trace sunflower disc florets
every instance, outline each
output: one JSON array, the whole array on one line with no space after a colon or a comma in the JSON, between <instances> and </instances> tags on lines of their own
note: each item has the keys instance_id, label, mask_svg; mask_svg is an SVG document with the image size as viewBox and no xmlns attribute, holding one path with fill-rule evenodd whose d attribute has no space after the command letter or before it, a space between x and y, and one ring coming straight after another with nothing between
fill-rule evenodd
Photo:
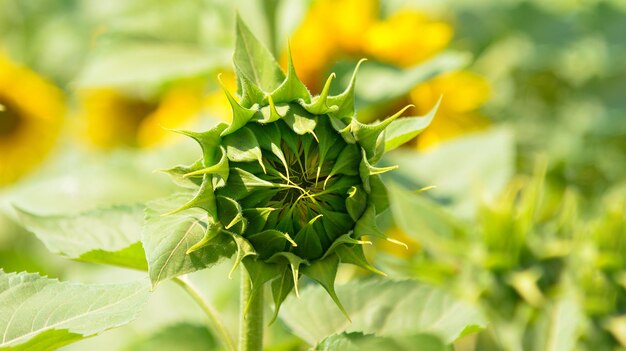
<instances>
[{"instance_id":1,"label":"sunflower disc florets","mask_svg":"<svg viewBox=\"0 0 626 351\"><path fill-rule=\"evenodd\" d=\"M280 305L292 289L297 291L298 277L305 275L320 283L343 311L333 287L339 262L354 264L378 273L366 260L362 248L364 235L388 238L376 227L376 216L387 208L386 191L379 175L396 167L376 167L384 152L412 139L430 123L434 111L424 117L409 117L396 120L406 109L373 125L361 124L356 118L354 103L354 88L358 66L347 89L339 95L331 96L329 92L334 75L330 76L321 94L313 97L297 77L290 58L286 77L268 51L253 36L240 21L238 41L249 41L237 47L234 60L241 97L237 99L224 89L232 107L233 117L231 125L220 124L203 133L182 131L200 143L203 158L189 167L178 167L170 171L195 183L199 188L194 198L176 212L197 206L207 211L209 220L204 238L188 251L192 252L202 247L219 235L231 236L238 248L234 270L242 261L249 274L255 290L270 280L277 313ZM249 63L241 51L240 47L246 47L256 59ZM268 80L269 70L276 79Z\"/></svg>"}]
</instances>

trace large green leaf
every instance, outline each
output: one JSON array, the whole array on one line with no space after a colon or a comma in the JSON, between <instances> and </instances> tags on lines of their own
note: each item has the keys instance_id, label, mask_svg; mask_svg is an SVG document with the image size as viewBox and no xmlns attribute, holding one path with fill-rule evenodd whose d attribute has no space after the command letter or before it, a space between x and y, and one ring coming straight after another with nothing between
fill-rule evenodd
<instances>
[{"instance_id":1,"label":"large green leaf","mask_svg":"<svg viewBox=\"0 0 626 351\"><path fill-rule=\"evenodd\" d=\"M234 56L235 67L239 74L243 74L254 84L266 92L270 92L277 88L285 78L284 73L270 52L252 33L239 17L237 19L237 38Z\"/></svg>"},{"instance_id":2,"label":"large green leaf","mask_svg":"<svg viewBox=\"0 0 626 351\"><path fill-rule=\"evenodd\" d=\"M164 214L178 207L190 199L189 195L175 195L168 198L153 201L149 203L146 212L146 219L142 235L142 241L147 257L149 275L153 285L165 280L184 274L207 268L232 255L235 251L235 243L226 235L218 235L201 248L188 254L188 250L205 236L207 221L207 211L195 208L164 216Z\"/></svg>"},{"instance_id":3,"label":"large green leaf","mask_svg":"<svg viewBox=\"0 0 626 351\"><path fill-rule=\"evenodd\" d=\"M215 338L209 331L206 326L187 323L181 323L168 326L159 330L153 334L134 343L125 349L125 351L141 351L164 350L189 351L194 351L217 350L218 348Z\"/></svg>"},{"instance_id":4,"label":"large green leaf","mask_svg":"<svg viewBox=\"0 0 626 351\"><path fill-rule=\"evenodd\" d=\"M456 300L450 295L440 290L411 281L395 281L380 279L370 279L337 286L336 291L352 321L347 320L321 286L310 286L300 292L301 299L288 299L280 314L284 322L301 338L313 345L333 334L344 332L360 332L382 336L412 335L419 333L429 333L439 336L448 344L468 333L481 329L486 324L485 319L478 309L466 303Z\"/></svg>"},{"instance_id":5,"label":"large green leaf","mask_svg":"<svg viewBox=\"0 0 626 351\"><path fill-rule=\"evenodd\" d=\"M413 351L417 350L422 351L445 351L450 349L438 338L428 334L419 334L407 336L382 337L371 335L365 335L361 333L344 333L328 337L318 344L314 349L316 351L334 351L338 350L345 351Z\"/></svg>"},{"instance_id":6,"label":"large green leaf","mask_svg":"<svg viewBox=\"0 0 626 351\"><path fill-rule=\"evenodd\" d=\"M105 330L126 324L135 319L148 299L149 293L149 285L147 281L107 285L93 285L62 282L30 273L6 273L0 269L0 350L47 351L92 336Z\"/></svg>"},{"instance_id":7,"label":"large green leaf","mask_svg":"<svg viewBox=\"0 0 626 351\"><path fill-rule=\"evenodd\" d=\"M51 252L76 260L114 265L138 269L148 270L144 252L140 242L143 220L143 206L125 206L121 206L105 209L95 210L80 214L72 215L39 216L22 210L17 210L22 223L28 230L34 233L46 246Z\"/></svg>"}]
</instances>

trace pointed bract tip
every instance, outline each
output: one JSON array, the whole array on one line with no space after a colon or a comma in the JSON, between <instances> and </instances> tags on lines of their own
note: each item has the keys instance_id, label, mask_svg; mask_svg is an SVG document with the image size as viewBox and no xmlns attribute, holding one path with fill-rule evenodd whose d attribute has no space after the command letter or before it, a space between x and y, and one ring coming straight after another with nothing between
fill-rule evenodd
<instances>
[{"instance_id":1,"label":"pointed bract tip","mask_svg":"<svg viewBox=\"0 0 626 351\"><path fill-rule=\"evenodd\" d=\"M409 249L408 245L405 243L395 239L390 238L386 238L386 240L392 243L397 245L402 246L407 250Z\"/></svg>"},{"instance_id":2,"label":"pointed bract tip","mask_svg":"<svg viewBox=\"0 0 626 351\"><path fill-rule=\"evenodd\" d=\"M414 193L420 193L424 192L437 188L437 186L435 185L431 185L429 186L428 186L415 190Z\"/></svg>"}]
</instances>

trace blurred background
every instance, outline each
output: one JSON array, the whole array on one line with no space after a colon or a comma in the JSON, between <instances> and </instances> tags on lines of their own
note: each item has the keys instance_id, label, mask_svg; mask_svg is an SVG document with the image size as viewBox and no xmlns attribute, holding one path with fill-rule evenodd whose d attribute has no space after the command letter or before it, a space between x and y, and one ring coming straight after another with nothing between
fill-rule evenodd
<instances>
[{"instance_id":1,"label":"blurred background","mask_svg":"<svg viewBox=\"0 0 626 351\"><path fill-rule=\"evenodd\" d=\"M379 242L369 253L376 265L393 277L414 279L446 289L482 307L491 321L489 329L456 345L458 350L543 350L555 323L568 321L562 350L623 350L626 346L626 37L626 2L618 0L444 0L312 0L70 1L0 0L0 266L6 271L30 271L64 279L104 282L135 279L143 273L58 259L16 220L13 205L41 215L77 213L104 206L140 203L175 192L178 187L157 170L192 162L199 157L199 149L167 128L199 130L230 119L230 108L216 78L219 73L230 92L237 89L231 62L235 42L234 23L236 10L285 67L288 41L299 76L312 91L318 93L331 71L339 76L332 90L341 91L349 82L355 63L366 57L357 82L358 119L368 122L387 117L406 104L416 105L406 115L424 115L444 96L433 125L407 146L390 154L384 161L401 167L386 180L402 187L390 192L393 215L382 220L391 236L408 244L409 250ZM143 350L165 334L158 331L165 327L211 340L193 303L174 287L165 287L150 302L155 306L130 326L65 349ZM238 282L223 280L230 264L191 277L236 326L237 302L230 299ZM272 326L268 343L271 350L297 350L306 348L281 321ZM365 272L345 270L345 279ZM435 185L434 189L418 193L418 189ZM215 278L225 282L217 286L210 284Z\"/></svg>"}]
</instances>

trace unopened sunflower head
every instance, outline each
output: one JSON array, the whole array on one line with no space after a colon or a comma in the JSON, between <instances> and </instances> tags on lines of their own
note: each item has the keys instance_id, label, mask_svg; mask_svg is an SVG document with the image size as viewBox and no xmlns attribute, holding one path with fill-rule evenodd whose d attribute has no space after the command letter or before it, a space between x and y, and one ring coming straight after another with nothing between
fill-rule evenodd
<instances>
[{"instance_id":1,"label":"unopened sunflower head","mask_svg":"<svg viewBox=\"0 0 626 351\"><path fill-rule=\"evenodd\" d=\"M195 139L202 148L203 157L191 166L171 169L170 174L199 188L194 198L176 212L197 206L207 211L209 220L204 238L188 251L198 250L218 236L227 235L238 245L235 268L242 262L250 275L255 290L270 280L277 311L281 303L292 290L297 290L298 277L305 275L320 283L342 309L333 287L339 262L354 264L380 274L367 262L362 250L363 236L386 237L376 226L376 216L387 209L386 191L379 175L396 167L375 167L385 152L413 138L431 122L434 111L423 117L398 118L406 108L381 122L370 125L360 123L356 117L354 102L354 87L358 65L347 89L339 95L331 96L329 91L334 75L329 77L320 96L312 96L296 75L291 59L286 77L266 48L256 40L244 24L238 21L238 41L234 59L241 96L237 99L224 89L232 107L233 118L230 125L220 124L205 132L180 132Z\"/></svg>"}]
</instances>

